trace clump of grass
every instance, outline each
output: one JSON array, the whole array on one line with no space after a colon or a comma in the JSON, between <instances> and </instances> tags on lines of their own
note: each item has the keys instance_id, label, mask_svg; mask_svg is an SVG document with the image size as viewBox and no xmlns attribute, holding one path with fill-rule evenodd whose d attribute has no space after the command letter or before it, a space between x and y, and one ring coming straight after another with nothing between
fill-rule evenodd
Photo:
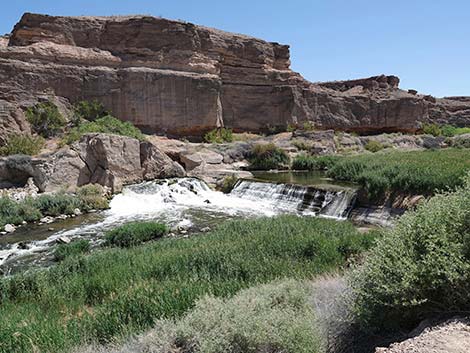
<instances>
[{"instance_id":1,"label":"clump of grass","mask_svg":"<svg viewBox=\"0 0 470 353\"><path fill-rule=\"evenodd\" d=\"M300 150L306 151L310 151L313 147L313 145L311 142L307 142L301 139L295 139L291 142L293 146L294 146Z\"/></svg>"},{"instance_id":2,"label":"clump of grass","mask_svg":"<svg viewBox=\"0 0 470 353\"><path fill-rule=\"evenodd\" d=\"M37 197L34 201L34 205L43 215L50 216L58 216L63 214L67 215L72 214L76 208L80 209L81 205L82 205L79 199L73 195L64 193L59 193L55 194L44 194Z\"/></svg>"},{"instance_id":3,"label":"clump of grass","mask_svg":"<svg viewBox=\"0 0 470 353\"><path fill-rule=\"evenodd\" d=\"M470 311L470 175L465 179L465 184L454 192L440 194L419 205L415 211L409 212L400 218L395 227L387 231L368 257L365 263L357 270L352 278L352 284L356 298L355 309L361 324L368 330L393 329L409 330L414 327L422 320L439 314L464 313Z\"/></svg>"},{"instance_id":4,"label":"clump of grass","mask_svg":"<svg viewBox=\"0 0 470 353\"><path fill-rule=\"evenodd\" d=\"M262 170L279 169L286 168L289 163L289 157L285 151L271 143L267 144L255 144L252 148L249 155L248 160L250 163L250 168L256 170Z\"/></svg>"},{"instance_id":5,"label":"clump of grass","mask_svg":"<svg viewBox=\"0 0 470 353\"><path fill-rule=\"evenodd\" d=\"M303 130L308 131L313 131L315 130L315 126L314 126L313 122L309 121L305 121L303 124Z\"/></svg>"},{"instance_id":6,"label":"clump of grass","mask_svg":"<svg viewBox=\"0 0 470 353\"><path fill-rule=\"evenodd\" d=\"M32 352L31 339L39 351L63 351L88 341L108 342L124 334L128 335L152 327L158 319L179 317L192 308L198 299L207 294L220 298L232 296L241 289L285 277L303 279L345 265L352 251L362 251L371 247L374 241L368 235L361 234L349 223L323 219L284 216L276 218L232 221L222 225L210 233L186 239L165 239L142 246L127 248L113 248L83 256L76 256L66 259L50 269L32 272L0 279L0 341L4 350L10 352Z\"/></svg>"},{"instance_id":7,"label":"clump of grass","mask_svg":"<svg viewBox=\"0 0 470 353\"><path fill-rule=\"evenodd\" d=\"M81 203L81 209L85 211L98 210L107 209L109 206L109 201L106 196L104 189L101 185L97 184L89 184L79 188L76 193L76 197L77 196Z\"/></svg>"},{"instance_id":8,"label":"clump of grass","mask_svg":"<svg viewBox=\"0 0 470 353\"><path fill-rule=\"evenodd\" d=\"M424 124L422 128L422 132L425 134L428 134L434 136L440 136L442 135L442 131L440 126L436 124Z\"/></svg>"},{"instance_id":9,"label":"clump of grass","mask_svg":"<svg viewBox=\"0 0 470 353\"><path fill-rule=\"evenodd\" d=\"M106 238L106 244L110 246L127 247L136 246L148 241L160 238L165 235L168 231L167 227L163 224L155 222L133 222L121 226L107 232L105 236Z\"/></svg>"},{"instance_id":10,"label":"clump of grass","mask_svg":"<svg viewBox=\"0 0 470 353\"><path fill-rule=\"evenodd\" d=\"M383 144L377 141L373 140L369 140L364 147L367 150L371 152L375 153L384 149L385 147Z\"/></svg>"},{"instance_id":11,"label":"clump of grass","mask_svg":"<svg viewBox=\"0 0 470 353\"><path fill-rule=\"evenodd\" d=\"M292 164L292 169L297 170L307 170L311 171L318 170L328 170L340 157L329 155L331 156L310 156L302 154L295 157Z\"/></svg>"},{"instance_id":12,"label":"clump of grass","mask_svg":"<svg viewBox=\"0 0 470 353\"><path fill-rule=\"evenodd\" d=\"M32 129L38 134L46 138L51 137L56 135L64 129L67 123L64 117L60 113L56 105L51 102L44 102L34 105L36 106L31 107L26 110L26 116L28 121L31 125Z\"/></svg>"},{"instance_id":13,"label":"clump of grass","mask_svg":"<svg viewBox=\"0 0 470 353\"><path fill-rule=\"evenodd\" d=\"M88 240L80 239L79 240L75 240L68 244L61 244L55 249L54 253L54 257L55 261L62 261L68 257L77 256L88 252L90 248L90 243Z\"/></svg>"},{"instance_id":14,"label":"clump of grass","mask_svg":"<svg viewBox=\"0 0 470 353\"><path fill-rule=\"evenodd\" d=\"M76 126L80 125L83 120L90 121L94 121L107 116L111 115L109 111L103 106L103 104L96 100L90 101L80 101L74 104L74 125Z\"/></svg>"},{"instance_id":15,"label":"clump of grass","mask_svg":"<svg viewBox=\"0 0 470 353\"><path fill-rule=\"evenodd\" d=\"M204 135L204 138L205 142L210 143L219 143L233 142L234 139L232 129L221 128L219 129L214 129L208 132Z\"/></svg>"},{"instance_id":16,"label":"clump of grass","mask_svg":"<svg viewBox=\"0 0 470 353\"><path fill-rule=\"evenodd\" d=\"M45 145L45 140L40 136L33 136L25 134L13 134L8 137L6 145L0 148L0 155L4 156L15 155L19 154L28 155L32 156L38 154Z\"/></svg>"},{"instance_id":17,"label":"clump of grass","mask_svg":"<svg viewBox=\"0 0 470 353\"><path fill-rule=\"evenodd\" d=\"M135 138L141 141L145 140L145 137L140 130L131 123L122 121L109 115L97 119L94 121L89 121L83 122L79 125L71 129L66 135L63 140L63 143L70 144L80 139L82 135L89 133L106 133L113 134Z\"/></svg>"}]
</instances>

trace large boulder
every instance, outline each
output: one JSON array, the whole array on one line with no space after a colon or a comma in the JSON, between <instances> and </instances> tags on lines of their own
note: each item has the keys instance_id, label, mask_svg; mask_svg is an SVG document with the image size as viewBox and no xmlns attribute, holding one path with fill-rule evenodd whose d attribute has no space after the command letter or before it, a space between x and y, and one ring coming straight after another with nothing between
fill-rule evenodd
<instances>
[{"instance_id":1,"label":"large boulder","mask_svg":"<svg viewBox=\"0 0 470 353\"><path fill-rule=\"evenodd\" d=\"M186 169L188 171L192 170L201 165L214 164L222 164L224 157L220 154L210 150L204 148L196 151L189 151L180 155L180 158Z\"/></svg>"},{"instance_id":2,"label":"large boulder","mask_svg":"<svg viewBox=\"0 0 470 353\"><path fill-rule=\"evenodd\" d=\"M149 142L142 142L140 145L140 156L142 167L144 180L151 180L160 178L181 177L186 175L184 168L178 163L174 161L153 144Z\"/></svg>"}]
</instances>

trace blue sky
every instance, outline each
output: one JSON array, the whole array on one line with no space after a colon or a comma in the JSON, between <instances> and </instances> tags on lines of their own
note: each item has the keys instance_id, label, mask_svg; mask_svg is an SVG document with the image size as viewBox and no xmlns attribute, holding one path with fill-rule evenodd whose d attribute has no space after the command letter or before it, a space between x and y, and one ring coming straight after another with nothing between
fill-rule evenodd
<instances>
[{"instance_id":1,"label":"blue sky","mask_svg":"<svg viewBox=\"0 0 470 353\"><path fill-rule=\"evenodd\" d=\"M182 20L235 32L242 33L290 45L292 68L311 81L321 81L357 78L381 74L395 74L401 78L401 88L411 88L438 96L453 95L470 95L470 0L429 1L417 0L281 0L235 0L75 0L69 1L47 0L12 0L3 2L0 14L0 33L9 33L24 12L35 12L56 15L97 15L146 14Z\"/></svg>"}]
</instances>

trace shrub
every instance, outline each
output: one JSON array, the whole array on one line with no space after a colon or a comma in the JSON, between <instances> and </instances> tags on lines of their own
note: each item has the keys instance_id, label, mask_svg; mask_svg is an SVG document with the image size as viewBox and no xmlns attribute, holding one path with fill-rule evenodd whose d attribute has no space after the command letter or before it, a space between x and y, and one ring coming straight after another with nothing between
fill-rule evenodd
<instances>
[{"instance_id":1,"label":"shrub","mask_svg":"<svg viewBox=\"0 0 470 353\"><path fill-rule=\"evenodd\" d=\"M452 146L458 148L470 148L470 135L466 135L462 136L458 136L454 138L452 142Z\"/></svg>"},{"instance_id":2,"label":"shrub","mask_svg":"<svg viewBox=\"0 0 470 353\"><path fill-rule=\"evenodd\" d=\"M233 133L231 129L219 128L221 129L214 129L205 134L204 137L205 142L212 143L218 143L233 142L234 138L233 137Z\"/></svg>"},{"instance_id":3,"label":"shrub","mask_svg":"<svg viewBox=\"0 0 470 353\"><path fill-rule=\"evenodd\" d=\"M310 156L302 154L295 157L292 165L292 169L297 170L307 170L311 171L318 170L327 170L333 166L335 162L340 158L336 156Z\"/></svg>"},{"instance_id":4,"label":"shrub","mask_svg":"<svg viewBox=\"0 0 470 353\"><path fill-rule=\"evenodd\" d=\"M269 144L256 144L253 146L248 159L249 160L251 169L260 170L264 170L284 168L288 165L289 161L289 157L285 151L271 143Z\"/></svg>"},{"instance_id":5,"label":"shrub","mask_svg":"<svg viewBox=\"0 0 470 353\"><path fill-rule=\"evenodd\" d=\"M83 134L90 133L106 133L120 135L135 138L141 141L145 140L145 137L139 129L129 122L125 122L108 115L91 122L85 122L76 127L72 128L64 138L64 143L69 144L79 140Z\"/></svg>"},{"instance_id":6,"label":"shrub","mask_svg":"<svg viewBox=\"0 0 470 353\"><path fill-rule=\"evenodd\" d=\"M297 128L298 127L294 124L291 123L287 124L286 131L289 132L294 132Z\"/></svg>"},{"instance_id":7,"label":"shrub","mask_svg":"<svg viewBox=\"0 0 470 353\"><path fill-rule=\"evenodd\" d=\"M44 215L51 216L56 216L64 214L73 214L74 210L81 207L82 205L79 199L73 195L62 193L55 194L43 194L34 199L34 204L37 209Z\"/></svg>"},{"instance_id":8,"label":"shrub","mask_svg":"<svg viewBox=\"0 0 470 353\"><path fill-rule=\"evenodd\" d=\"M24 155L35 155L39 153L45 144L44 139L40 136L33 136L25 134L11 134L8 138L6 145L0 148L0 155L4 156L21 154Z\"/></svg>"},{"instance_id":9,"label":"shrub","mask_svg":"<svg viewBox=\"0 0 470 353\"><path fill-rule=\"evenodd\" d=\"M6 224L18 224L22 222L22 218L19 214L19 208L18 203L3 195L0 199L0 226L2 227Z\"/></svg>"},{"instance_id":10,"label":"shrub","mask_svg":"<svg viewBox=\"0 0 470 353\"><path fill-rule=\"evenodd\" d=\"M440 194L421 204L416 211L410 212L401 217L394 228L387 231L361 267L357 269L352 277L352 284L356 298L355 308L361 323L368 329L409 329L416 326L420 321L436 314L470 311L470 174L466 179L464 186L451 193Z\"/></svg>"},{"instance_id":11,"label":"shrub","mask_svg":"<svg viewBox=\"0 0 470 353\"><path fill-rule=\"evenodd\" d=\"M50 102L42 102L44 103L39 103L34 106L27 109L26 114L27 119L31 125L33 130L40 135L47 138L56 135L63 130L66 124L66 120L60 113L56 105Z\"/></svg>"},{"instance_id":12,"label":"shrub","mask_svg":"<svg viewBox=\"0 0 470 353\"><path fill-rule=\"evenodd\" d=\"M307 121L303 123L303 130L308 131L314 131L315 129L313 122L309 121Z\"/></svg>"},{"instance_id":13,"label":"shrub","mask_svg":"<svg viewBox=\"0 0 470 353\"><path fill-rule=\"evenodd\" d=\"M365 147L365 149L371 152L375 153L383 149L384 149L384 145L381 143L377 141L373 140L369 140L364 147Z\"/></svg>"},{"instance_id":14,"label":"shrub","mask_svg":"<svg viewBox=\"0 0 470 353\"><path fill-rule=\"evenodd\" d=\"M62 261L66 258L83 254L89 251L90 247L90 242L87 240L81 239L79 240L75 240L68 244L61 244L55 249L54 253L54 257L55 261Z\"/></svg>"},{"instance_id":15,"label":"shrub","mask_svg":"<svg viewBox=\"0 0 470 353\"><path fill-rule=\"evenodd\" d=\"M104 190L102 186L97 184L89 184L79 188L76 193L76 197L77 196L81 204L81 209L86 211L107 209L109 206L109 201L104 194Z\"/></svg>"},{"instance_id":16,"label":"shrub","mask_svg":"<svg viewBox=\"0 0 470 353\"><path fill-rule=\"evenodd\" d=\"M225 177L222 183L221 187L221 191L224 193L230 193L238 181L240 179L234 174L231 175L226 177Z\"/></svg>"},{"instance_id":17,"label":"shrub","mask_svg":"<svg viewBox=\"0 0 470 353\"><path fill-rule=\"evenodd\" d=\"M424 124L422 128L423 133L435 136L440 136L442 135L442 131L438 124Z\"/></svg>"},{"instance_id":18,"label":"shrub","mask_svg":"<svg viewBox=\"0 0 470 353\"><path fill-rule=\"evenodd\" d=\"M89 121L94 121L104 117L110 115L110 114L101 103L96 100L91 101L83 101L77 102L74 106L74 115L75 125L80 125L82 119Z\"/></svg>"},{"instance_id":19,"label":"shrub","mask_svg":"<svg viewBox=\"0 0 470 353\"><path fill-rule=\"evenodd\" d=\"M305 141L301 139L295 139L291 142L293 146L294 146L300 150L309 151L313 148L313 144L309 142Z\"/></svg>"},{"instance_id":20,"label":"shrub","mask_svg":"<svg viewBox=\"0 0 470 353\"><path fill-rule=\"evenodd\" d=\"M119 227L107 232L106 235L106 244L111 246L128 247L135 246L145 242L159 238L166 234L168 230L166 226L162 224L154 222L132 222Z\"/></svg>"},{"instance_id":21,"label":"shrub","mask_svg":"<svg viewBox=\"0 0 470 353\"><path fill-rule=\"evenodd\" d=\"M441 127L442 135L447 137L451 137L460 135L465 134L469 134L470 132L470 127L466 127L460 128L450 125L445 125Z\"/></svg>"}]
</instances>

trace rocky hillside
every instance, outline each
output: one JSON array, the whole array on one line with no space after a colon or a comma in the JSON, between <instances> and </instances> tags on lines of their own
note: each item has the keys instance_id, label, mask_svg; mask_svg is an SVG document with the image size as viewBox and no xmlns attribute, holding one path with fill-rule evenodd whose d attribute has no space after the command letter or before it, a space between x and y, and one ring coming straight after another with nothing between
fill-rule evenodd
<instances>
[{"instance_id":1,"label":"rocky hillside","mask_svg":"<svg viewBox=\"0 0 470 353\"><path fill-rule=\"evenodd\" d=\"M79 100L99 100L120 119L129 120L146 132L183 136L194 136L218 126L225 126L238 131L269 131L285 129L288 124L302 124L309 120L318 128L365 132L402 131L415 131L423 121L447 122L457 125L470 125L470 100L462 97L440 99L398 89L399 79L393 76L379 76L366 79L315 84L307 81L290 69L289 47L238 34L229 33L184 22L146 16L116 17L57 17L26 13L9 36L0 39L0 135L13 131L28 131L28 125L24 120L23 109L39 100L52 99L65 107Z\"/></svg>"}]
</instances>

